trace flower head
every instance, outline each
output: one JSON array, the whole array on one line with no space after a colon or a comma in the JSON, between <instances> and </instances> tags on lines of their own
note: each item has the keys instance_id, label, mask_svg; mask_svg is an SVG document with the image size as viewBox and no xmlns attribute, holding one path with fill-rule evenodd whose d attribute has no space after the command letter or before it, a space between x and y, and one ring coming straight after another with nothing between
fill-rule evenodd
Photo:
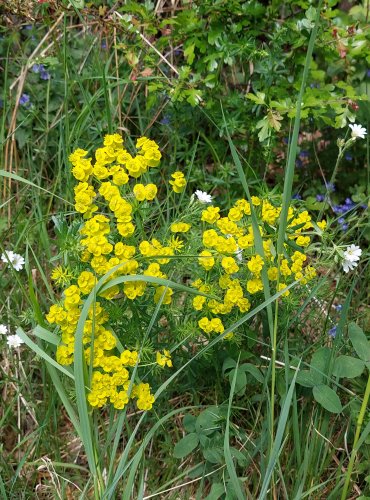
<instances>
[{"instance_id":1,"label":"flower head","mask_svg":"<svg viewBox=\"0 0 370 500\"><path fill-rule=\"evenodd\" d=\"M367 134L366 128L362 127L361 125L355 124L350 124L349 127L350 127L352 131L351 133L351 137L355 139L358 138L364 139L366 134Z\"/></svg>"},{"instance_id":2,"label":"flower head","mask_svg":"<svg viewBox=\"0 0 370 500\"><path fill-rule=\"evenodd\" d=\"M346 250L344 253L344 259L351 262L359 261L362 252L361 248L353 244L346 248Z\"/></svg>"},{"instance_id":3,"label":"flower head","mask_svg":"<svg viewBox=\"0 0 370 500\"><path fill-rule=\"evenodd\" d=\"M18 271L22 270L25 263L25 262L24 258L20 255L11 251L6 251L1 255L1 259L4 263L9 264L17 271Z\"/></svg>"},{"instance_id":4,"label":"flower head","mask_svg":"<svg viewBox=\"0 0 370 500\"><path fill-rule=\"evenodd\" d=\"M205 204L208 203L212 203L212 196L200 190L196 190L195 193L199 201L200 202Z\"/></svg>"},{"instance_id":5,"label":"flower head","mask_svg":"<svg viewBox=\"0 0 370 500\"><path fill-rule=\"evenodd\" d=\"M7 335L9 333L8 328L6 325L2 324L0 324L0 335Z\"/></svg>"},{"instance_id":6,"label":"flower head","mask_svg":"<svg viewBox=\"0 0 370 500\"><path fill-rule=\"evenodd\" d=\"M29 105L30 105L30 96L27 94L22 94L19 100L19 104L24 106Z\"/></svg>"},{"instance_id":7,"label":"flower head","mask_svg":"<svg viewBox=\"0 0 370 500\"><path fill-rule=\"evenodd\" d=\"M342 266L345 273L347 273L357 267L362 252L361 248L353 244L349 246L348 246L345 251L343 255L343 259Z\"/></svg>"},{"instance_id":8,"label":"flower head","mask_svg":"<svg viewBox=\"0 0 370 500\"><path fill-rule=\"evenodd\" d=\"M9 335L7 338L7 342L8 346L12 348L16 348L25 342L16 334L14 335Z\"/></svg>"}]
</instances>

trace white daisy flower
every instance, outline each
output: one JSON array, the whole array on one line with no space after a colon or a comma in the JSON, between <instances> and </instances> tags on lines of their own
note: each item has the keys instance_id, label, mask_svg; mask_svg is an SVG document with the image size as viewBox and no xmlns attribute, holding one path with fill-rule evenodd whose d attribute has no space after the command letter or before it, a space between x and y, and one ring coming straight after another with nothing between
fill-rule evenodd
<instances>
[{"instance_id":1,"label":"white daisy flower","mask_svg":"<svg viewBox=\"0 0 370 500\"><path fill-rule=\"evenodd\" d=\"M5 263L9 265L9 264L17 271L18 271L22 270L25 263L25 261L23 257L19 254L15 253L12 251L5 251L1 256L1 260Z\"/></svg>"},{"instance_id":2,"label":"white daisy flower","mask_svg":"<svg viewBox=\"0 0 370 500\"><path fill-rule=\"evenodd\" d=\"M344 260L342 264L343 269L345 273L349 273L348 272L353 270L358 264L358 262L354 261L352 261Z\"/></svg>"},{"instance_id":3,"label":"white daisy flower","mask_svg":"<svg viewBox=\"0 0 370 500\"><path fill-rule=\"evenodd\" d=\"M208 203L212 203L212 196L200 190L197 190L196 189L195 194L200 202L205 204Z\"/></svg>"},{"instance_id":4,"label":"white daisy flower","mask_svg":"<svg viewBox=\"0 0 370 500\"><path fill-rule=\"evenodd\" d=\"M7 338L7 342L8 346L12 348L16 348L25 342L16 334L14 335L9 335Z\"/></svg>"},{"instance_id":5,"label":"white daisy flower","mask_svg":"<svg viewBox=\"0 0 370 500\"><path fill-rule=\"evenodd\" d=\"M0 324L0 335L6 335L10 332L8 332L8 327L6 325L2 324Z\"/></svg>"},{"instance_id":6,"label":"white daisy flower","mask_svg":"<svg viewBox=\"0 0 370 500\"><path fill-rule=\"evenodd\" d=\"M367 134L366 128L362 127L361 125L355 124L350 124L349 126L351 129L352 130L351 137L355 139L358 138L364 139L366 134Z\"/></svg>"},{"instance_id":7,"label":"white daisy flower","mask_svg":"<svg viewBox=\"0 0 370 500\"><path fill-rule=\"evenodd\" d=\"M14 258L12 264L13 268L17 271L19 271L23 269L25 262L24 258L22 256L18 254L14 254Z\"/></svg>"},{"instance_id":8,"label":"white daisy flower","mask_svg":"<svg viewBox=\"0 0 370 500\"><path fill-rule=\"evenodd\" d=\"M13 251L5 251L1 256L2 263L3 262L7 264L12 263L15 255Z\"/></svg>"},{"instance_id":9,"label":"white daisy flower","mask_svg":"<svg viewBox=\"0 0 370 500\"><path fill-rule=\"evenodd\" d=\"M346 250L344 253L344 260L351 261L349 262L354 262L359 260L362 253L362 252L361 248L353 244L346 248Z\"/></svg>"}]
</instances>

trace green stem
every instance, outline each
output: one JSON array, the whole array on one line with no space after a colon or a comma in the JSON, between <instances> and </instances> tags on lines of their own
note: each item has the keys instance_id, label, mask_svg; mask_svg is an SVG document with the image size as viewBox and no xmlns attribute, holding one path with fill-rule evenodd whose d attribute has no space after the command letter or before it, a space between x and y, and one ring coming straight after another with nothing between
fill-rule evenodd
<instances>
[{"instance_id":1,"label":"green stem","mask_svg":"<svg viewBox=\"0 0 370 500\"><path fill-rule=\"evenodd\" d=\"M362 426L365 414L370 396L370 370L369 373L367 384L365 391L364 397L360 411L357 421L356 431L354 439L353 446L349 463L346 475L346 479L344 487L342 493L341 500L346 500L350 481L354 464L356 457L357 451L357 444L359 439Z\"/></svg>"}]
</instances>

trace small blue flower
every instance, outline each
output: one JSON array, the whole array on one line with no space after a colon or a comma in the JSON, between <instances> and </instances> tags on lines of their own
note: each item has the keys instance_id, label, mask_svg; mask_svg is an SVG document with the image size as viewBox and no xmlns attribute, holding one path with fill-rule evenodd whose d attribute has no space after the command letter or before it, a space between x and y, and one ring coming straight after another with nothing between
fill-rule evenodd
<instances>
[{"instance_id":1,"label":"small blue flower","mask_svg":"<svg viewBox=\"0 0 370 500\"><path fill-rule=\"evenodd\" d=\"M107 49L107 44L106 40L103 40L101 43L101 48L103 49Z\"/></svg>"},{"instance_id":2,"label":"small blue flower","mask_svg":"<svg viewBox=\"0 0 370 500\"><path fill-rule=\"evenodd\" d=\"M330 192L334 192L336 189L334 183L330 182L328 183L326 183L326 189Z\"/></svg>"},{"instance_id":3,"label":"small blue flower","mask_svg":"<svg viewBox=\"0 0 370 500\"><path fill-rule=\"evenodd\" d=\"M319 202L323 202L325 198L325 196L321 194L317 194L316 196L316 200Z\"/></svg>"},{"instance_id":4,"label":"small blue flower","mask_svg":"<svg viewBox=\"0 0 370 500\"><path fill-rule=\"evenodd\" d=\"M296 167L298 168L302 168L303 165L301 160L299 159L297 159L296 162Z\"/></svg>"},{"instance_id":5,"label":"small blue flower","mask_svg":"<svg viewBox=\"0 0 370 500\"><path fill-rule=\"evenodd\" d=\"M306 158L310 156L310 153L308 151L302 150L299 155L300 158Z\"/></svg>"},{"instance_id":6,"label":"small blue flower","mask_svg":"<svg viewBox=\"0 0 370 500\"><path fill-rule=\"evenodd\" d=\"M345 223L345 219L342 217L341 216L338 220L339 225L340 224L344 224Z\"/></svg>"},{"instance_id":7,"label":"small blue flower","mask_svg":"<svg viewBox=\"0 0 370 500\"><path fill-rule=\"evenodd\" d=\"M335 306L335 308L337 311L341 311L343 309L343 305L341 304L339 304Z\"/></svg>"},{"instance_id":8,"label":"small blue flower","mask_svg":"<svg viewBox=\"0 0 370 500\"><path fill-rule=\"evenodd\" d=\"M43 80L49 80L50 78L50 74L46 71L41 71L40 74L40 78Z\"/></svg>"},{"instance_id":9,"label":"small blue flower","mask_svg":"<svg viewBox=\"0 0 370 500\"><path fill-rule=\"evenodd\" d=\"M351 154L350 153L346 153L345 155L345 159L348 161L352 161L353 158Z\"/></svg>"},{"instance_id":10,"label":"small blue flower","mask_svg":"<svg viewBox=\"0 0 370 500\"><path fill-rule=\"evenodd\" d=\"M165 115L160 122L163 125L169 125L170 123L170 117L167 115Z\"/></svg>"},{"instance_id":11,"label":"small blue flower","mask_svg":"<svg viewBox=\"0 0 370 500\"><path fill-rule=\"evenodd\" d=\"M337 214L342 214L344 211L342 205L335 205L333 208L334 213Z\"/></svg>"},{"instance_id":12,"label":"small blue flower","mask_svg":"<svg viewBox=\"0 0 370 500\"><path fill-rule=\"evenodd\" d=\"M292 199L302 200L302 196L298 193L295 193L292 197Z\"/></svg>"},{"instance_id":13,"label":"small blue flower","mask_svg":"<svg viewBox=\"0 0 370 500\"><path fill-rule=\"evenodd\" d=\"M44 70L44 66L41 64L34 64L32 68L32 70L34 73L38 73L43 70Z\"/></svg>"},{"instance_id":14,"label":"small blue flower","mask_svg":"<svg viewBox=\"0 0 370 500\"><path fill-rule=\"evenodd\" d=\"M22 94L19 100L19 103L23 106L30 105L30 96L26 94Z\"/></svg>"},{"instance_id":15,"label":"small blue flower","mask_svg":"<svg viewBox=\"0 0 370 500\"><path fill-rule=\"evenodd\" d=\"M343 231L346 231L348 228L348 224L344 224L341 226L341 230Z\"/></svg>"},{"instance_id":16,"label":"small blue flower","mask_svg":"<svg viewBox=\"0 0 370 500\"><path fill-rule=\"evenodd\" d=\"M369 77L370 79L370 69L368 69L367 72L367 77Z\"/></svg>"},{"instance_id":17,"label":"small blue flower","mask_svg":"<svg viewBox=\"0 0 370 500\"><path fill-rule=\"evenodd\" d=\"M337 331L337 326L332 327L327 334L333 338L335 338Z\"/></svg>"}]
</instances>

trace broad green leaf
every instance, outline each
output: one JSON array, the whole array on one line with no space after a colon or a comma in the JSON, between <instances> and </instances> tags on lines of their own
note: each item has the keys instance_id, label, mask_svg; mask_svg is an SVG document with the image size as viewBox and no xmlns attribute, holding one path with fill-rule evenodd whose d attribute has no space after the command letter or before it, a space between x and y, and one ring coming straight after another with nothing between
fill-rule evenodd
<instances>
[{"instance_id":1,"label":"broad green leaf","mask_svg":"<svg viewBox=\"0 0 370 500\"><path fill-rule=\"evenodd\" d=\"M351 356L341 355L336 359L334 363L333 374L334 375L340 378L344 377L345 378L355 378L361 375L363 371L365 366L365 362L357 358Z\"/></svg>"},{"instance_id":2,"label":"broad green leaf","mask_svg":"<svg viewBox=\"0 0 370 500\"><path fill-rule=\"evenodd\" d=\"M239 370L241 370L250 373L258 382L262 383L264 382L264 378L262 374L258 368L254 365L250 363L243 363L245 364L240 365Z\"/></svg>"},{"instance_id":3,"label":"broad green leaf","mask_svg":"<svg viewBox=\"0 0 370 500\"><path fill-rule=\"evenodd\" d=\"M340 413L343 409L339 398L336 392L327 385L322 384L314 387L313 390L313 395L315 399L323 408L332 413Z\"/></svg>"},{"instance_id":4,"label":"broad green leaf","mask_svg":"<svg viewBox=\"0 0 370 500\"><path fill-rule=\"evenodd\" d=\"M175 458L183 458L190 454L198 445L199 443L199 439L197 434L195 433L190 433L180 440L175 446L173 454Z\"/></svg>"},{"instance_id":5,"label":"broad green leaf","mask_svg":"<svg viewBox=\"0 0 370 500\"><path fill-rule=\"evenodd\" d=\"M204 500L218 500L225 492L225 486L221 483L213 483L211 488L210 492Z\"/></svg>"},{"instance_id":6,"label":"broad green leaf","mask_svg":"<svg viewBox=\"0 0 370 500\"><path fill-rule=\"evenodd\" d=\"M313 379L316 385L322 384L325 378L325 374L330 361L331 353L331 349L327 347L320 348L313 354L311 362L311 371Z\"/></svg>"},{"instance_id":7,"label":"broad green leaf","mask_svg":"<svg viewBox=\"0 0 370 500\"><path fill-rule=\"evenodd\" d=\"M313 375L312 371L306 370L302 370L298 373L296 381L299 385L310 388L314 387L316 385L316 381L314 376Z\"/></svg>"},{"instance_id":8,"label":"broad green leaf","mask_svg":"<svg viewBox=\"0 0 370 500\"><path fill-rule=\"evenodd\" d=\"M365 361L370 362L370 343L363 331L355 322L350 322L348 329L349 337L354 348L359 358Z\"/></svg>"},{"instance_id":9,"label":"broad green leaf","mask_svg":"<svg viewBox=\"0 0 370 500\"><path fill-rule=\"evenodd\" d=\"M188 432L193 432L195 431L195 427L196 417L190 414L186 414L184 417L183 422L184 429Z\"/></svg>"}]
</instances>

